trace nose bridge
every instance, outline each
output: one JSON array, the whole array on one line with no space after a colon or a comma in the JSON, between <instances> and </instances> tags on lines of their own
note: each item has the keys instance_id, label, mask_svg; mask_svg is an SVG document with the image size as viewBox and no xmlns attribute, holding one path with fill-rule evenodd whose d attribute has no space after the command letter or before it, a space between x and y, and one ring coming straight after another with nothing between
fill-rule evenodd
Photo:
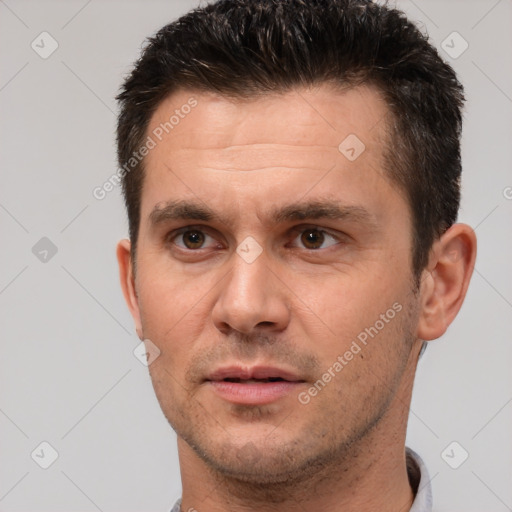
<instances>
[{"instance_id":1,"label":"nose bridge","mask_svg":"<svg viewBox=\"0 0 512 512\"><path fill-rule=\"evenodd\" d=\"M234 298L241 304L246 303L251 303L256 306L259 301L263 300L269 291L269 280L268 275L270 272L267 262L266 255L256 255L253 248L247 242L242 242L238 247L236 256L234 258L229 288L226 293L234 294Z\"/></svg>"},{"instance_id":2,"label":"nose bridge","mask_svg":"<svg viewBox=\"0 0 512 512\"><path fill-rule=\"evenodd\" d=\"M246 239L238 245L237 252L232 257L231 270L224 281L216 303L213 310L213 320L217 327L222 330L230 328L247 334L257 328L262 328L278 330L284 329L289 319L289 310L285 295L281 287L276 286L276 279L270 266L271 262L260 246L255 244L255 240Z\"/></svg>"}]
</instances>

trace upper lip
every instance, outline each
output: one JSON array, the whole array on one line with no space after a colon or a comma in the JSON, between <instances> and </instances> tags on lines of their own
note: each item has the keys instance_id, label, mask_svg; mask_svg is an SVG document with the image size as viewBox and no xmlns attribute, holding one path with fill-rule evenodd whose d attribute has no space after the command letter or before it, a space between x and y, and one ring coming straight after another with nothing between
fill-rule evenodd
<instances>
[{"instance_id":1,"label":"upper lip","mask_svg":"<svg viewBox=\"0 0 512 512\"><path fill-rule=\"evenodd\" d=\"M242 380L276 378L281 378L284 380L292 382L305 382L300 377L291 371L276 367L266 366L255 366L251 367L243 366L224 366L226 367L221 367L212 372L207 376L206 380L211 381L220 381L229 378L237 378Z\"/></svg>"}]
</instances>

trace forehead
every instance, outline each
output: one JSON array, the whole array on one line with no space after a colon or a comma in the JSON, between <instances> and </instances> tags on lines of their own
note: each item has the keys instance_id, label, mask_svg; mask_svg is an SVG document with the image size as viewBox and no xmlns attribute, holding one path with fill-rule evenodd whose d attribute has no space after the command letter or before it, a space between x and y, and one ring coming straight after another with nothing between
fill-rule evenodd
<instances>
[{"instance_id":1,"label":"forehead","mask_svg":"<svg viewBox=\"0 0 512 512\"><path fill-rule=\"evenodd\" d=\"M162 102L151 118L147 132L154 145L145 158L146 174L142 197L142 218L147 217L155 205L182 198L206 201L213 207L225 208L237 205L239 214L250 205L262 209L271 201L295 201L312 190L335 196L338 189L346 204L359 200L356 193L382 192L383 187L389 187L383 171L383 152L386 144L385 123L388 112L387 106L377 90L366 85L342 91L323 85L315 88L292 90L286 93L267 95L247 100L233 99L211 93L179 90Z\"/></svg>"},{"instance_id":2,"label":"forehead","mask_svg":"<svg viewBox=\"0 0 512 512\"><path fill-rule=\"evenodd\" d=\"M369 86L361 86L339 91L325 84L311 89L294 89L286 93L270 94L248 99L232 99L212 93L187 91L180 90L166 98L155 112L149 124L148 133L163 129L162 137L169 146L183 147L184 143L192 149L229 149L231 154L248 153L247 144L272 144L274 149L289 145L296 151L302 149L302 155L307 154L309 148L316 145L322 149L337 149L339 144L348 134L353 133L370 144L383 133L383 121L388 111L386 104L376 88ZM254 148L254 153L253 157L257 156L259 148ZM282 152L286 156L286 146ZM168 121L173 117L170 127ZM190 107L191 102L197 106Z\"/></svg>"}]
</instances>

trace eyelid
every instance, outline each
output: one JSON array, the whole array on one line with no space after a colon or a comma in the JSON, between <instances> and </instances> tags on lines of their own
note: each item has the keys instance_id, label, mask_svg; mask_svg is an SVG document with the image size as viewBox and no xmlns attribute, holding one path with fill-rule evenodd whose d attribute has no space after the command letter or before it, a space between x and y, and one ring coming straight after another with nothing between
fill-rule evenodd
<instances>
[{"instance_id":1,"label":"eyelid","mask_svg":"<svg viewBox=\"0 0 512 512\"><path fill-rule=\"evenodd\" d=\"M343 241L344 234L342 233L335 234L330 230L317 225L301 225L295 226L290 230L294 235L292 243L296 241L297 237L303 233L308 230L314 230L320 232L334 240L334 243L332 243L326 247L315 249L310 249L306 247L295 245L293 246L296 248L302 249L309 252L316 252L324 250L327 250L332 247L339 244Z\"/></svg>"},{"instance_id":2,"label":"eyelid","mask_svg":"<svg viewBox=\"0 0 512 512\"><path fill-rule=\"evenodd\" d=\"M199 231L205 234L205 236L209 237L217 243L221 243L218 238L213 235L212 230L209 226L198 224L193 225L189 225L179 228L172 230L166 234L165 239L166 243L172 243L178 247L183 250L196 252L206 248L202 247L198 249L189 249L185 247L182 247L176 244L175 239L184 233L188 231Z\"/></svg>"},{"instance_id":3,"label":"eyelid","mask_svg":"<svg viewBox=\"0 0 512 512\"><path fill-rule=\"evenodd\" d=\"M291 230L292 233L296 233L298 234L303 232L309 229L312 230L316 230L332 237L340 240L344 238L348 237L348 235L344 233L321 226L313 224L304 224L302 225L294 226Z\"/></svg>"},{"instance_id":4,"label":"eyelid","mask_svg":"<svg viewBox=\"0 0 512 512\"><path fill-rule=\"evenodd\" d=\"M198 249L189 249L178 246L174 241L177 237L188 231L200 231L211 238L219 244L223 244L222 237L217 230L209 226L202 224L191 224L169 231L165 237L165 242L172 243L183 250L197 252L207 247L202 247ZM292 227L288 232L293 235L295 240L296 237L308 229L316 230L340 242L349 237L346 233L336 231L335 233L328 228L314 224L301 224ZM332 244L331 246L324 248L326 249L336 244ZM318 251L322 249L317 249L314 251Z\"/></svg>"}]
</instances>

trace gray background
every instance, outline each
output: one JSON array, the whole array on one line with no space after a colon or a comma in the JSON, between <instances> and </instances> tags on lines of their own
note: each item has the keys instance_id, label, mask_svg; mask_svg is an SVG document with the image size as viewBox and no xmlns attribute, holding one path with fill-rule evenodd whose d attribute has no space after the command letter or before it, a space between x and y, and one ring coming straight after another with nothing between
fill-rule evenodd
<instances>
[{"instance_id":1,"label":"gray background","mask_svg":"<svg viewBox=\"0 0 512 512\"><path fill-rule=\"evenodd\" d=\"M175 435L160 411L145 367L132 354L139 342L120 291L114 251L117 240L128 232L118 188L99 201L91 193L116 171L114 140L116 109L114 98L123 76L137 56L144 38L198 3L190 1L30 1L0 0L0 140L2 184L0 191L1 258L0 275L0 318L2 349L0 376L0 511L168 511L181 492ZM442 339L431 343L419 366L410 415L408 445L421 454L430 470L436 511L500 512L512 509L512 386L511 381L512 335L512 172L512 1L414 1L397 3L425 28L446 59L453 64L465 86L468 100L465 117L463 198L460 220L475 227L479 241L479 253L470 292L458 318ZM31 47L32 40L49 50L50 40L40 43L40 32L48 31L60 47L45 60ZM48 470L40 467L51 456L45 440L60 454ZM470 46L455 59L443 50L449 44L452 54L462 50L464 42L451 32L457 31ZM45 236L58 248L53 256L47 241L38 242Z\"/></svg>"}]
</instances>

